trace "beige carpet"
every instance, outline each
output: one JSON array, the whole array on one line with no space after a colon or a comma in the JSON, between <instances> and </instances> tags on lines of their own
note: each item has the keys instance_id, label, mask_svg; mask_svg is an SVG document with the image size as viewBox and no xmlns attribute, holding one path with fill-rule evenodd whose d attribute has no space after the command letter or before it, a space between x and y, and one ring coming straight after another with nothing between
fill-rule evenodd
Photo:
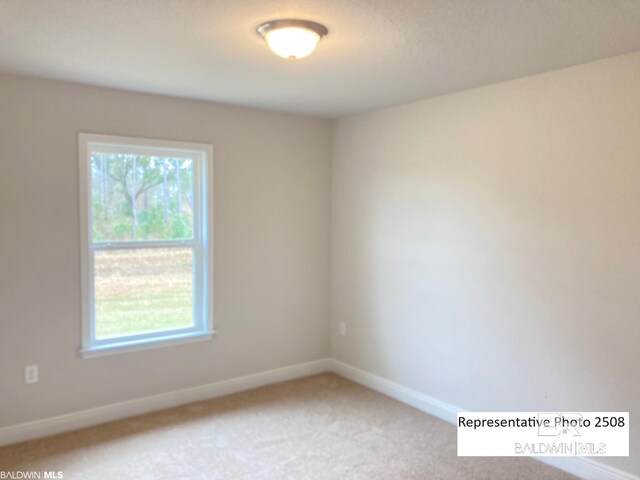
<instances>
[{"instance_id":1,"label":"beige carpet","mask_svg":"<svg viewBox=\"0 0 640 480\"><path fill-rule=\"evenodd\" d=\"M64 479L218 479L231 480L290 479L294 480L381 479L397 480L408 479L571 479L575 478L529 458L456 458L456 430L454 426L332 374L323 374L207 401L187 405L0 449L0 471L64 471Z\"/></svg>"}]
</instances>

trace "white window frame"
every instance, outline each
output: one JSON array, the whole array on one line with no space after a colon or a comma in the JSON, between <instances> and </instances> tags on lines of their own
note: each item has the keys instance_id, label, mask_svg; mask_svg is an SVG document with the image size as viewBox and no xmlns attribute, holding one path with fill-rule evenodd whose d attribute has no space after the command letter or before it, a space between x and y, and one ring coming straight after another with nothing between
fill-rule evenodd
<instances>
[{"instance_id":1,"label":"white window frame","mask_svg":"<svg viewBox=\"0 0 640 480\"><path fill-rule=\"evenodd\" d=\"M82 346L79 353L85 358L193 342L211 339L216 332L213 328L213 226L211 219L213 211L213 146L208 144L82 133L78 135L79 156L80 227L81 275ZM117 153L135 153L192 158L194 167L194 207L193 240L128 241L92 242L90 151L96 147L103 151ZM192 247L194 271L193 279L194 325L187 328L173 329L102 339L95 339L94 310L94 290L93 251L139 248Z\"/></svg>"}]
</instances>

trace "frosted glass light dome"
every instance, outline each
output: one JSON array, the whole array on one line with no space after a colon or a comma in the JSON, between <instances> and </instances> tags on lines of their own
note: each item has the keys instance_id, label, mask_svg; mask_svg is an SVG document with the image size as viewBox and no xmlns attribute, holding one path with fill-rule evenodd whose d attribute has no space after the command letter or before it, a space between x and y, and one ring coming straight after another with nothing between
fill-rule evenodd
<instances>
[{"instance_id":1,"label":"frosted glass light dome","mask_svg":"<svg viewBox=\"0 0 640 480\"><path fill-rule=\"evenodd\" d=\"M316 48L321 38L328 33L327 28L317 23L303 20L277 20L262 24L256 30L265 40L270 49L277 55L284 58L293 60L305 57L311 54Z\"/></svg>"}]
</instances>

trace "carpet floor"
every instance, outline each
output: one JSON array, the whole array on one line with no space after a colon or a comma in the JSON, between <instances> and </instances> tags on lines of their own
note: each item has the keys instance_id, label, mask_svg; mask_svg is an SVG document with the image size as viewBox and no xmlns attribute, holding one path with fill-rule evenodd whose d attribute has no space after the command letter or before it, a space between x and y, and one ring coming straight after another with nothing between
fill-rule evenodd
<instances>
[{"instance_id":1,"label":"carpet floor","mask_svg":"<svg viewBox=\"0 0 640 480\"><path fill-rule=\"evenodd\" d=\"M485 479L505 479L568 480L574 477L529 458L457 458L456 453L456 428L452 425L333 374L327 373L100 425L50 437L0 448L0 471L62 471L65 480L110 479L304 480L322 480Z\"/></svg>"}]
</instances>

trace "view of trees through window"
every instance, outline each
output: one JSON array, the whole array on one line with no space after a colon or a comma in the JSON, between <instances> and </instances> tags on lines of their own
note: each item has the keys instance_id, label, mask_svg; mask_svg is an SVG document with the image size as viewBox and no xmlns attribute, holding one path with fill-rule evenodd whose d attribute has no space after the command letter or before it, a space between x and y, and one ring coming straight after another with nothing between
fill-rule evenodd
<instances>
[{"instance_id":1,"label":"view of trees through window","mask_svg":"<svg viewBox=\"0 0 640 480\"><path fill-rule=\"evenodd\" d=\"M159 157L153 156L92 151L90 155L91 170L92 230L93 241L179 240L193 238L193 181L194 175L192 158Z\"/></svg>"}]
</instances>

